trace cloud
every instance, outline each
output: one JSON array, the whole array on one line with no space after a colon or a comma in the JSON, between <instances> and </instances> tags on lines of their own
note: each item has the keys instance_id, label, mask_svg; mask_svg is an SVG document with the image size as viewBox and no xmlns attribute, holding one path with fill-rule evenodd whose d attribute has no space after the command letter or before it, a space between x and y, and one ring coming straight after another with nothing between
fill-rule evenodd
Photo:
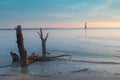
<instances>
[{"instance_id":1,"label":"cloud","mask_svg":"<svg viewBox=\"0 0 120 80\"><path fill-rule=\"evenodd\" d=\"M117 1L115 0L104 0L104 3L101 4L94 8L93 12L96 12L100 10L104 10L108 8L110 6L111 6L114 1Z\"/></svg>"},{"instance_id":2,"label":"cloud","mask_svg":"<svg viewBox=\"0 0 120 80\"><path fill-rule=\"evenodd\" d=\"M118 0L102 0L102 2L95 6L93 8L88 14L89 15L87 15L91 22L92 21L98 21L102 22L111 21L117 21L119 20L114 17L116 13L117 16L117 12L115 11L113 11L115 10L110 8L114 6L113 5L117 4L116 3L116 1L119 2Z\"/></svg>"}]
</instances>

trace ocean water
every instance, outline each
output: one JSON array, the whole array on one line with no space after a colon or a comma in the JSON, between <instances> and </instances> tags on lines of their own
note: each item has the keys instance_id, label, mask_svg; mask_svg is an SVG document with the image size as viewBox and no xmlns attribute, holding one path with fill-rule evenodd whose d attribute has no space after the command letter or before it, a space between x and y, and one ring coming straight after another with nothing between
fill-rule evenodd
<instances>
[{"instance_id":1,"label":"ocean water","mask_svg":"<svg viewBox=\"0 0 120 80\"><path fill-rule=\"evenodd\" d=\"M90 73L91 72L97 72L103 74L103 73L108 74L119 74L120 72L120 29L74 29L43 29L44 35L44 37L48 31L49 35L47 41L47 51L50 52L50 55L54 55L67 54L71 55L71 57L66 57L53 61L43 62L39 62L39 61L28 66L29 67L23 67L23 68L18 64L20 63L12 63L12 60L10 55L10 51L14 51L14 52L18 53L18 51L16 41L16 34L15 30L0 30L0 74L5 74L14 73L12 74L20 73L39 74L51 74L53 75L70 73L71 71L75 71L84 69L88 69ZM29 55L34 52L39 54L40 56L41 54L41 41L37 32L39 32L39 30L23 30L24 43L25 47L28 52Z\"/></svg>"}]
</instances>

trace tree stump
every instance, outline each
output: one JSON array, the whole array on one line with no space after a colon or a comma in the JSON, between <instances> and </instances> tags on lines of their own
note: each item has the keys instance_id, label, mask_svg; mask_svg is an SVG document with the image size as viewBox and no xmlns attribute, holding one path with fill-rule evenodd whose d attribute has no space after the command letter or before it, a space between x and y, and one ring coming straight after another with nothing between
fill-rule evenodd
<instances>
[{"instance_id":1,"label":"tree stump","mask_svg":"<svg viewBox=\"0 0 120 80\"><path fill-rule=\"evenodd\" d=\"M21 27L21 25L18 25L16 29L16 33L17 41L16 40L17 43L20 56L21 67L22 66L27 66L29 63L28 55L27 52L24 47L23 37Z\"/></svg>"},{"instance_id":2,"label":"tree stump","mask_svg":"<svg viewBox=\"0 0 120 80\"><path fill-rule=\"evenodd\" d=\"M12 59L13 62L16 62L20 60L19 56L15 53L10 51L10 52Z\"/></svg>"}]
</instances>

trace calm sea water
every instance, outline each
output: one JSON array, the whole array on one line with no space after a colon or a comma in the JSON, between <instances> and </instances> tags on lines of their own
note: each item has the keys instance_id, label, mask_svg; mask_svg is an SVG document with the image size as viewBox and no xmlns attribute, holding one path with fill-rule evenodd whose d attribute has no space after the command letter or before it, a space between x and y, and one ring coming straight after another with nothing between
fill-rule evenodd
<instances>
[{"instance_id":1,"label":"calm sea water","mask_svg":"<svg viewBox=\"0 0 120 80\"><path fill-rule=\"evenodd\" d=\"M51 53L50 55L69 54L72 56L70 57L59 60L47 62L37 62L33 64L26 68L21 68L20 65L16 64L14 64L10 61L12 60L11 57L9 53L11 51L18 53L18 51L16 41L16 34L15 30L0 30L0 74L11 73L26 73L35 74L46 73L51 74L51 71L53 74L64 73L68 73L73 70L78 70L82 69L87 68L92 71L97 71L101 73L103 72L106 73L119 73L120 71L120 29L74 29L43 29L44 34L46 34L48 31L49 35L47 41L47 51ZM29 55L34 52L39 53L37 54L41 55L41 41L37 33L40 30L23 30L24 41L25 47L29 54Z\"/></svg>"}]
</instances>

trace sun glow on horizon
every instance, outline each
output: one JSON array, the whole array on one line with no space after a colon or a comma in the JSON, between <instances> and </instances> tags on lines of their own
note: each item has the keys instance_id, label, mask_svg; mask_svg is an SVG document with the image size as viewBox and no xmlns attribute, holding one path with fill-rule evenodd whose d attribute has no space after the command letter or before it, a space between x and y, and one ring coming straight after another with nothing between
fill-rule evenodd
<instances>
[{"instance_id":1,"label":"sun glow on horizon","mask_svg":"<svg viewBox=\"0 0 120 80\"><path fill-rule=\"evenodd\" d=\"M68 0L70 1L66 0L1 0L0 3L0 28L11 28L16 27L17 24L21 24L24 28L37 28L41 27L46 28L84 28L84 23L87 22L88 24L88 28L120 28L120 9L120 1L118 0Z\"/></svg>"},{"instance_id":2,"label":"sun glow on horizon","mask_svg":"<svg viewBox=\"0 0 120 80\"><path fill-rule=\"evenodd\" d=\"M24 24L23 25L21 24L24 28L41 28L39 27L44 28L84 28L85 26L85 22L80 22L82 23L59 23L47 24L49 25L46 24L42 25L38 23L39 24L35 23L31 24L32 23ZM120 28L120 23L116 22L87 22L87 27L90 28Z\"/></svg>"}]
</instances>

